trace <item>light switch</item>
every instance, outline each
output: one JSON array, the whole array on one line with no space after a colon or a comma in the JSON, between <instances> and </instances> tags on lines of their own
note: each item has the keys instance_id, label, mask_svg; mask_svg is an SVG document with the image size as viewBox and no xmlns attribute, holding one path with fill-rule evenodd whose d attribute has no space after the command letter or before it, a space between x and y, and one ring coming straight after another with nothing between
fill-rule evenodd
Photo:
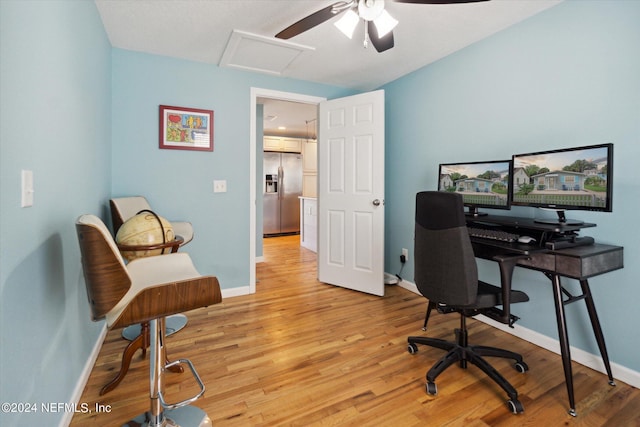
<instances>
[{"instance_id":1,"label":"light switch","mask_svg":"<svg viewBox=\"0 0 640 427\"><path fill-rule=\"evenodd\" d=\"M226 180L214 180L214 192L226 192L227 190L227 184Z\"/></svg>"},{"instance_id":2,"label":"light switch","mask_svg":"<svg viewBox=\"0 0 640 427\"><path fill-rule=\"evenodd\" d=\"M34 198L34 191L33 172L30 170L21 170L21 207L28 207L33 206Z\"/></svg>"}]
</instances>

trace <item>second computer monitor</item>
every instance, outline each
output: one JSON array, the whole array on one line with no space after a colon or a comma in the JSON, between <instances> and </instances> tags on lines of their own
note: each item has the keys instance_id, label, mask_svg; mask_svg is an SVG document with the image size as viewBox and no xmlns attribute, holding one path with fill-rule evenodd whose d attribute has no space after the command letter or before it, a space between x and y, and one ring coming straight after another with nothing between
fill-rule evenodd
<instances>
[{"instance_id":1,"label":"second computer monitor","mask_svg":"<svg viewBox=\"0 0 640 427\"><path fill-rule=\"evenodd\" d=\"M513 155L512 190L512 200L514 205L553 209L558 213L558 220L536 220L540 222L549 222L562 225L573 223L580 224L580 220L568 221L564 214L564 210L601 211L612 212L613 144L606 143L597 145L576 147Z\"/></svg>"},{"instance_id":2,"label":"second computer monitor","mask_svg":"<svg viewBox=\"0 0 640 427\"><path fill-rule=\"evenodd\" d=\"M445 163L439 165L438 191L456 192L462 195L464 203L468 208L467 215L479 216L484 214L478 211L479 208L504 209L509 209L511 204L511 192L509 188L511 164L511 160L491 160L493 161Z\"/></svg>"}]
</instances>

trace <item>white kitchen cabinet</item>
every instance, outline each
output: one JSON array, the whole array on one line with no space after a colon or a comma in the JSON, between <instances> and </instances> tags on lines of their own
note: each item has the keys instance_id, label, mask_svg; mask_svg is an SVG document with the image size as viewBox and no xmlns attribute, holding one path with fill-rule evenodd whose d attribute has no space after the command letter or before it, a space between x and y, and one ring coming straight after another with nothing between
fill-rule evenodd
<instances>
[{"instance_id":1,"label":"white kitchen cabinet","mask_svg":"<svg viewBox=\"0 0 640 427\"><path fill-rule=\"evenodd\" d=\"M302 140L295 138L265 136L263 139L263 151L273 151L284 152L301 153L302 149Z\"/></svg>"},{"instance_id":2,"label":"white kitchen cabinet","mask_svg":"<svg viewBox=\"0 0 640 427\"><path fill-rule=\"evenodd\" d=\"M317 140L302 140L303 168L303 174L302 195L305 197L310 197L314 198L317 197Z\"/></svg>"},{"instance_id":3,"label":"white kitchen cabinet","mask_svg":"<svg viewBox=\"0 0 640 427\"><path fill-rule=\"evenodd\" d=\"M317 173L317 140L303 140L302 146L303 162L303 172L310 172Z\"/></svg>"},{"instance_id":4,"label":"white kitchen cabinet","mask_svg":"<svg viewBox=\"0 0 640 427\"><path fill-rule=\"evenodd\" d=\"M314 252L317 252L317 199L310 197L300 197L300 245Z\"/></svg>"},{"instance_id":5,"label":"white kitchen cabinet","mask_svg":"<svg viewBox=\"0 0 640 427\"><path fill-rule=\"evenodd\" d=\"M302 195L305 197L310 197L314 198L317 197L317 173L303 172L302 189Z\"/></svg>"}]
</instances>

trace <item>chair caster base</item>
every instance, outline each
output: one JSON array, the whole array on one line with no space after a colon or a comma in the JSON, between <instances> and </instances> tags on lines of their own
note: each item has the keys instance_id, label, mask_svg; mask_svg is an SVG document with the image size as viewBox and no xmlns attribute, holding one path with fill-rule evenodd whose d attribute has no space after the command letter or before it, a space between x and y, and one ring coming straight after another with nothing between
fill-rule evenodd
<instances>
[{"instance_id":1,"label":"chair caster base","mask_svg":"<svg viewBox=\"0 0 640 427\"><path fill-rule=\"evenodd\" d=\"M522 404L519 400L515 399L511 399L506 402L509 409L513 414L520 414L524 412L524 408Z\"/></svg>"},{"instance_id":2,"label":"chair caster base","mask_svg":"<svg viewBox=\"0 0 640 427\"><path fill-rule=\"evenodd\" d=\"M212 421L204 411L194 406L186 406L172 410L164 410L164 422L158 425L157 427L171 427L175 426L190 427L212 427ZM155 427L156 425L150 423L149 417L148 413L144 413L122 425L122 427Z\"/></svg>"},{"instance_id":3,"label":"chair caster base","mask_svg":"<svg viewBox=\"0 0 640 427\"><path fill-rule=\"evenodd\" d=\"M427 394L432 395L437 395L437 387L435 383L430 381L429 380L426 384L426 390Z\"/></svg>"}]
</instances>

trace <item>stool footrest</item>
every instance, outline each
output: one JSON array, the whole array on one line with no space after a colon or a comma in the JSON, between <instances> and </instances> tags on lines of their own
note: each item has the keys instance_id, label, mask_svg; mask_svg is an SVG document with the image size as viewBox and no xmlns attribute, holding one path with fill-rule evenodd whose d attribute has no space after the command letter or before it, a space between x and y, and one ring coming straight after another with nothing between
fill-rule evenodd
<instances>
[{"instance_id":1,"label":"stool footrest","mask_svg":"<svg viewBox=\"0 0 640 427\"><path fill-rule=\"evenodd\" d=\"M198 399L204 394L205 390L205 386L190 360L186 359L179 359L165 365L165 370L173 366L180 364L187 364L191 371L200 388L200 392L192 397L176 403L169 403L165 402L162 392L158 392L158 397L161 404L163 408L170 410L176 409L188 405L192 403Z\"/></svg>"}]
</instances>

